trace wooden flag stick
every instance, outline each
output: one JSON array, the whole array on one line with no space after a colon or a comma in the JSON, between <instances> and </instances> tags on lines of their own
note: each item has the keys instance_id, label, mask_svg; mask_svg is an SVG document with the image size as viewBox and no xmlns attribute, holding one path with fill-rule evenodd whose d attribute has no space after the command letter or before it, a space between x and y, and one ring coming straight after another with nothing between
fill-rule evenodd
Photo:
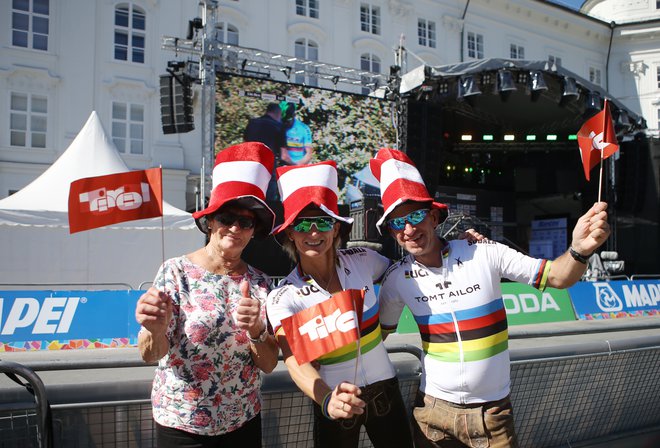
<instances>
[{"instance_id":1,"label":"wooden flag stick","mask_svg":"<svg viewBox=\"0 0 660 448\"><path fill-rule=\"evenodd\" d=\"M356 343L356 356L354 376L353 384L357 385L358 368L361 356L361 319L358 319L359 313L358 315L357 308L358 304L356 302L354 295L352 295L353 309L354 307L357 322L356 323L357 338ZM364 304L361 305L364 306Z\"/></svg>"}]
</instances>

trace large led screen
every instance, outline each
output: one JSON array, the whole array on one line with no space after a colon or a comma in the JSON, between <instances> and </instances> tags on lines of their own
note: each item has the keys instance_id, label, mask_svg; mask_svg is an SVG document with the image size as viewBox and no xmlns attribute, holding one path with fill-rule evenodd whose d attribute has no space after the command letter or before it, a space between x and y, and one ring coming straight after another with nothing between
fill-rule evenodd
<instances>
[{"instance_id":1,"label":"large led screen","mask_svg":"<svg viewBox=\"0 0 660 448\"><path fill-rule=\"evenodd\" d=\"M215 152L243 141L248 119L263 116L269 103L279 103L285 108L287 104L295 104L295 118L308 126L311 132L313 155L311 163L326 160L334 160L337 164L339 174L340 202L347 203L360 198L360 192L373 191L373 177L369 174L368 162L381 147L395 147L396 133L391 114L393 109L391 103L377 98L261 79L226 75L218 75L216 92Z\"/></svg>"}]
</instances>

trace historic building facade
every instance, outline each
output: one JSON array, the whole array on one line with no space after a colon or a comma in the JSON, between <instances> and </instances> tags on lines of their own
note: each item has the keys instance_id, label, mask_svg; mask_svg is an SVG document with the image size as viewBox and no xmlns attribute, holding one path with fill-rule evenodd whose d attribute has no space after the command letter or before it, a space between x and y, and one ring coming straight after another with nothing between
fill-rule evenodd
<instances>
[{"instance_id":1,"label":"historic building facade","mask_svg":"<svg viewBox=\"0 0 660 448\"><path fill-rule=\"evenodd\" d=\"M223 0L206 4L216 10L207 28L207 35L229 44L385 74L395 62L395 49L401 45L407 50L403 65L404 72L422 64L439 65L486 58L541 60L560 65L605 89L631 109L645 117L650 135L658 136L660 112L660 1L588 0L579 12L541 0ZM165 72L169 60L185 60L188 56L161 49L163 36L187 38L190 21L203 13L198 2L153 0L118 1L112 0L71 0L56 2L49 0L11 0L0 4L0 127L0 199L20 189L41 174L65 150L92 111L96 111L130 169L142 169L161 165L164 169L165 199L179 208L193 209L203 155L201 99L196 87L194 101L196 130L183 134L164 134L161 126L159 76ZM289 81L323 85L324 81L289 73Z\"/></svg>"}]
</instances>

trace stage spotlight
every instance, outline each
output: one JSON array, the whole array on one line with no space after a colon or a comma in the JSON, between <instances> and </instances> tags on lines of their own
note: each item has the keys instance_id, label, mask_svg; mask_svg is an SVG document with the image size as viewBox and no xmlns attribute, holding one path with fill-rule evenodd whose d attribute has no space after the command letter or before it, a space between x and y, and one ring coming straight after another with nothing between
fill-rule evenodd
<instances>
[{"instance_id":1,"label":"stage spotlight","mask_svg":"<svg viewBox=\"0 0 660 448\"><path fill-rule=\"evenodd\" d=\"M476 95L480 95L482 93L477 83L472 75L464 75L459 78L458 93L458 99L467 99Z\"/></svg>"},{"instance_id":2,"label":"stage spotlight","mask_svg":"<svg viewBox=\"0 0 660 448\"><path fill-rule=\"evenodd\" d=\"M602 111L602 101L601 97L599 93L595 91L591 91L586 95L585 102L585 115L592 115L596 112Z\"/></svg>"},{"instance_id":3,"label":"stage spotlight","mask_svg":"<svg viewBox=\"0 0 660 448\"><path fill-rule=\"evenodd\" d=\"M568 102L579 97L579 92L577 84L575 79L571 77L564 77L562 80L562 95L560 101L560 105L564 105Z\"/></svg>"},{"instance_id":4,"label":"stage spotlight","mask_svg":"<svg viewBox=\"0 0 660 448\"><path fill-rule=\"evenodd\" d=\"M529 79L529 85L531 92L531 97L532 101L537 101L542 92L548 90L548 87L546 83L542 71L531 71Z\"/></svg>"},{"instance_id":5,"label":"stage spotlight","mask_svg":"<svg viewBox=\"0 0 660 448\"><path fill-rule=\"evenodd\" d=\"M624 110L620 109L614 112L614 123L615 133L618 135L628 133L632 127L632 121L631 123L628 113Z\"/></svg>"},{"instance_id":6,"label":"stage spotlight","mask_svg":"<svg viewBox=\"0 0 660 448\"><path fill-rule=\"evenodd\" d=\"M645 129L647 128L647 123L645 119L643 117L639 116L636 121L635 125L638 130Z\"/></svg>"},{"instance_id":7,"label":"stage spotlight","mask_svg":"<svg viewBox=\"0 0 660 448\"><path fill-rule=\"evenodd\" d=\"M193 39L195 32L200 29L203 28L203 22L201 18L197 17L198 18L194 18L188 22L188 26L187 39Z\"/></svg>"},{"instance_id":8,"label":"stage spotlight","mask_svg":"<svg viewBox=\"0 0 660 448\"><path fill-rule=\"evenodd\" d=\"M511 92L517 90L513 77L513 73L508 70L502 69L497 72L497 90L500 94L503 101L507 99Z\"/></svg>"}]
</instances>

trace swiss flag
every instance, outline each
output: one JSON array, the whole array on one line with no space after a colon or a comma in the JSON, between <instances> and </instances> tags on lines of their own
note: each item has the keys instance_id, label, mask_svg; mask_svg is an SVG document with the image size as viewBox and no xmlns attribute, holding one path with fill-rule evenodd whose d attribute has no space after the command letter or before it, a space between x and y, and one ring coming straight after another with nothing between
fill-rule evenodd
<instances>
[{"instance_id":1,"label":"swiss flag","mask_svg":"<svg viewBox=\"0 0 660 448\"><path fill-rule=\"evenodd\" d=\"M586 121L580 129L577 135L579 148L586 179L590 181L590 172L598 163L614 154L619 149L610 112L609 103L606 99L603 110Z\"/></svg>"},{"instance_id":2,"label":"swiss flag","mask_svg":"<svg viewBox=\"0 0 660 448\"><path fill-rule=\"evenodd\" d=\"M292 316L285 318L281 322L292 352L299 364L303 364L312 361L325 354L358 340L360 336L360 326L364 302L364 290L350 289L339 292L325 301L299 312Z\"/></svg>"},{"instance_id":3,"label":"swiss flag","mask_svg":"<svg viewBox=\"0 0 660 448\"><path fill-rule=\"evenodd\" d=\"M80 179L71 183L68 202L68 210L70 233L78 232L127 221L162 216L162 171L160 167L141 171L134 171Z\"/></svg>"}]
</instances>

